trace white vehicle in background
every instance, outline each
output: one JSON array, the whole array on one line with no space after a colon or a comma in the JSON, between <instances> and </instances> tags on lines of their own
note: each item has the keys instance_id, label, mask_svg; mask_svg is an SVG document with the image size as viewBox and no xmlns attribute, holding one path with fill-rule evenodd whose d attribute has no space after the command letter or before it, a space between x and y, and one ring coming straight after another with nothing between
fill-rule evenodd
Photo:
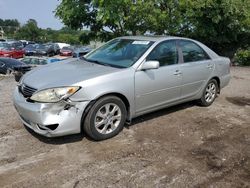
<instances>
[{"instance_id":1,"label":"white vehicle in background","mask_svg":"<svg viewBox=\"0 0 250 188\"><path fill-rule=\"evenodd\" d=\"M61 50L63 47L69 47L70 45L71 44L63 43L56 43L54 44L58 44Z\"/></svg>"}]
</instances>

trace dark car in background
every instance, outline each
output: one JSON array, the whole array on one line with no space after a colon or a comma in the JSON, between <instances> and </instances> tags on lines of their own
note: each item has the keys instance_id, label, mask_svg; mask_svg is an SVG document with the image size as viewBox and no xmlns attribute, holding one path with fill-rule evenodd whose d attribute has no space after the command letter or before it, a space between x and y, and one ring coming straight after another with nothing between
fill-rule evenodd
<instances>
[{"instance_id":1,"label":"dark car in background","mask_svg":"<svg viewBox=\"0 0 250 188\"><path fill-rule=\"evenodd\" d=\"M0 57L4 57L17 58L22 58L24 55L23 44L21 42L17 41L14 41L10 42L0 42Z\"/></svg>"},{"instance_id":2,"label":"dark car in background","mask_svg":"<svg viewBox=\"0 0 250 188\"><path fill-rule=\"evenodd\" d=\"M48 44L38 44L36 48L36 55L41 56L54 56L55 54L54 47L52 45Z\"/></svg>"},{"instance_id":3,"label":"dark car in background","mask_svg":"<svg viewBox=\"0 0 250 188\"><path fill-rule=\"evenodd\" d=\"M51 45L53 48L55 56L56 55L60 54L60 48L58 44L56 43L49 43L46 45Z\"/></svg>"},{"instance_id":4,"label":"dark car in background","mask_svg":"<svg viewBox=\"0 0 250 188\"><path fill-rule=\"evenodd\" d=\"M0 57L0 74L8 74L6 75L13 73L16 66L17 67L23 67L27 66L26 64L18 60L11 58L4 57Z\"/></svg>"},{"instance_id":5,"label":"dark car in background","mask_svg":"<svg viewBox=\"0 0 250 188\"><path fill-rule=\"evenodd\" d=\"M38 45L36 44L29 44L23 49L25 53L25 56L32 56L36 54L36 49Z\"/></svg>"},{"instance_id":6,"label":"dark car in background","mask_svg":"<svg viewBox=\"0 0 250 188\"><path fill-rule=\"evenodd\" d=\"M26 66L24 66L14 67L14 73L15 79L18 83L20 79L25 73L38 66L46 65L47 64L56 62L61 61L61 59L55 58L45 57L41 57L29 56L19 60L26 64Z\"/></svg>"},{"instance_id":7,"label":"dark car in background","mask_svg":"<svg viewBox=\"0 0 250 188\"><path fill-rule=\"evenodd\" d=\"M28 56L30 57L25 57L22 59L20 60L23 62L28 65L34 66L45 65L51 63L58 62L56 61L60 61L62 60L57 58L51 57L44 57Z\"/></svg>"},{"instance_id":8,"label":"dark car in background","mask_svg":"<svg viewBox=\"0 0 250 188\"><path fill-rule=\"evenodd\" d=\"M85 55L91 51L92 49L92 48L85 46L87 47L82 46L84 47L79 47L74 49L73 54L72 54L74 58L81 57Z\"/></svg>"},{"instance_id":9,"label":"dark car in background","mask_svg":"<svg viewBox=\"0 0 250 188\"><path fill-rule=\"evenodd\" d=\"M35 42L34 41L20 40L20 43L21 41L24 47L25 47L30 44L35 44Z\"/></svg>"},{"instance_id":10,"label":"dark car in background","mask_svg":"<svg viewBox=\"0 0 250 188\"><path fill-rule=\"evenodd\" d=\"M60 55L63 56L72 56L74 49L74 47L73 46L69 46L67 47L63 47L60 51Z\"/></svg>"}]
</instances>

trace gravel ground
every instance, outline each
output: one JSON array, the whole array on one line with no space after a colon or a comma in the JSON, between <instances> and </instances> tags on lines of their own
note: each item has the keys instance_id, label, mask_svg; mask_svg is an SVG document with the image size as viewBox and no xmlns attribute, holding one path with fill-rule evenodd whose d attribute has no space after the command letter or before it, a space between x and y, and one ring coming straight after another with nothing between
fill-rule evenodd
<instances>
[{"instance_id":1,"label":"gravel ground","mask_svg":"<svg viewBox=\"0 0 250 188\"><path fill-rule=\"evenodd\" d=\"M198 106L191 102L166 109L137 118L116 137L102 142L95 142L87 139L82 134L52 139L41 137L24 128L12 104L12 92L16 84L13 77L0 77L0 183L0 187L129 187L238 187L250 187L250 68L232 67L232 79L229 85L221 93L212 106L206 108Z\"/></svg>"}]
</instances>

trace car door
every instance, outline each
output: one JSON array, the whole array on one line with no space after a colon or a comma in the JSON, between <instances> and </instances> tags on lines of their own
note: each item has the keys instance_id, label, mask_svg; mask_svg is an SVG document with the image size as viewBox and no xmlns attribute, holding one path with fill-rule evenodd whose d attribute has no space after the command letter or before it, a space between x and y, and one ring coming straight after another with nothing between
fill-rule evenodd
<instances>
[{"instance_id":1,"label":"car door","mask_svg":"<svg viewBox=\"0 0 250 188\"><path fill-rule=\"evenodd\" d=\"M14 58L18 58L18 54L15 43L12 43L11 46L11 53L12 53L11 57Z\"/></svg>"},{"instance_id":2,"label":"car door","mask_svg":"<svg viewBox=\"0 0 250 188\"><path fill-rule=\"evenodd\" d=\"M23 44L21 43L17 43L16 46L16 48L18 55L19 58L22 58L24 54L23 48Z\"/></svg>"},{"instance_id":3,"label":"car door","mask_svg":"<svg viewBox=\"0 0 250 188\"><path fill-rule=\"evenodd\" d=\"M159 69L154 69L142 71L136 71L135 76L135 94L136 114L138 115L144 112L153 110L161 107L180 98L180 94L181 89L180 89L182 78L179 69L179 58L178 51L176 45L176 40L169 40L161 43L156 46L147 57L145 61L151 60L155 60L159 61L160 65Z\"/></svg>"},{"instance_id":4,"label":"car door","mask_svg":"<svg viewBox=\"0 0 250 188\"><path fill-rule=\"evenodd\" d=\"M181 56L181 62L180 71L182 72L183 82L182 80L181 94L182 98L188 98L196 95L203 87L206 83L212 72L214 67L214 65L211 59L205 51L199 45L192 41L186 40L178 40L178 47L180 48Z\"/></svg>"}]
</instances>

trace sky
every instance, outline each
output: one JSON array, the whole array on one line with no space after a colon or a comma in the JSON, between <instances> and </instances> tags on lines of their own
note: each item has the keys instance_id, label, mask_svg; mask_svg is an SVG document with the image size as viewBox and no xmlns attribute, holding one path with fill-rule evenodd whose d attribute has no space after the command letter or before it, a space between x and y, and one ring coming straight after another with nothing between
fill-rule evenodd
<instances>
[{"instance_id":1,"label":"sky","mask_svg":"<svg viewBox=\"0 0 250 188\"><path fill-rule=\"evenodd\" d=\"M0 18L3 19L17 19L22 25L25 24L28 19L35 19L37 22L39 27L44 28L60 29L64 26L63 25L59 19L55 18L53 11L54 11L59 3L59 1L57 0L0 0Z\"/></svg>"}]
</instances>

